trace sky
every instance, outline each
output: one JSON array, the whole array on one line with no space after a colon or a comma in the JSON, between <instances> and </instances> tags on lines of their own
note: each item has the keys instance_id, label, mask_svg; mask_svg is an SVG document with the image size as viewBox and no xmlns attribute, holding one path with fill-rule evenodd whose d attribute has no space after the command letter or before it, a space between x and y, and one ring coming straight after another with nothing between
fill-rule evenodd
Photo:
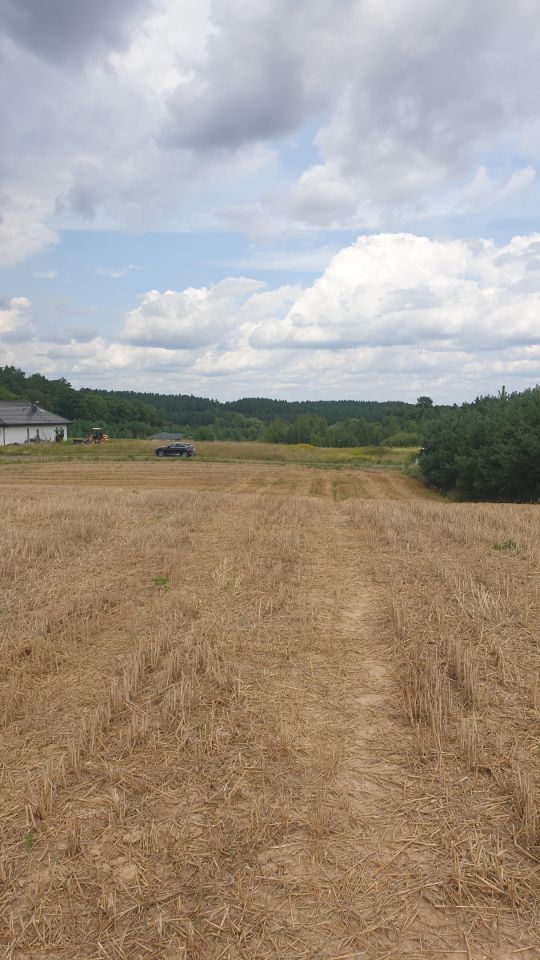
<instances>
[{"instance_id":1,"label":"sky","mask_svg":"<svg viewBox=\"0 0 540 960\"><path fill-rule=\"evenodd\" d=\"M0 0L0 362L83 386L194 394L226 400L252 395L293 399L414 399L427 393L437 402L459 402L500 389L519 390L540 383L540 109L540 23L537 0L261 0L23 0Z\"/></svg>"}]
</instances>

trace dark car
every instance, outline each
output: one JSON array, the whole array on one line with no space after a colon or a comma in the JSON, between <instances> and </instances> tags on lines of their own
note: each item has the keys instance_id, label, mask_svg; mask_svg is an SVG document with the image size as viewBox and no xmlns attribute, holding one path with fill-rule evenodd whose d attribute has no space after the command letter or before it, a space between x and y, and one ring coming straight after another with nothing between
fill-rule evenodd
<instances>
[{"instance_id":1,"label":"dark car","mask_svg":"<svg viewBox=\"0 0 540 960\"><path fill-rule=\"evenodd\" d=\"M170 456L191 457L195 455L196 449L192 444L185 442L174 442L165 446L160 446L155 449L155 454L159 457Z\"/></svg>"}]
</instances>

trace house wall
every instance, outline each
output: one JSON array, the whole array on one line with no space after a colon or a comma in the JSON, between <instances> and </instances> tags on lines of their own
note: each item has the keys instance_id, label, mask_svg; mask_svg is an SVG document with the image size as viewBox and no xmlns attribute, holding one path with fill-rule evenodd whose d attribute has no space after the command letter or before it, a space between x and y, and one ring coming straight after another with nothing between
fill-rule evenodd
<instances>
[{"instance_id":1,"label":"house wall","mask_svg":"<svg viewBox=\"0 0 540 960\"><path fill-rule=\"evenodd\" d=\"M55 442L55 425L39 425L38 427L34 426L0 426L0 445L6 445L16 443L20 444L28 442L28 440L36 437L38 429L40 439L46 441ZM67 426L62 424L64 432L64 440L67 440Z\"/></svg>"}]
</instances>

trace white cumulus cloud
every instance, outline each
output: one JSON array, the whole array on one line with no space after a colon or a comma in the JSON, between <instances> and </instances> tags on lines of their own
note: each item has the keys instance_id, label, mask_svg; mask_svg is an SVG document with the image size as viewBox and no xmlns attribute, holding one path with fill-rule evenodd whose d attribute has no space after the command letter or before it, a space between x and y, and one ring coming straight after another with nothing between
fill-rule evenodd
<instances>
[{"instance_id":1,"label":"white cumulus cloud","mask_svg":"<svg viewBox=\"0 0 540 960\"><path fill-rule=\"evenodd\" d=\"M0 346L2 339L4 342L24 340L33 333L34 328L32 318L30 312L31 304L27 297L16 297L10 298L4 297L0 297Z\"/></svg>"},{"instance_id":2,"label":"white cumulus cloud","mask_svg":"<svg viewBox=\"0 0 540 960\"><path fill-rule=\"evenodd\" d=\"M409 234L381 234L361 238L335 255L320 277L303 290L289 286L267 291L259 281L232 278L209 288L147 293L125 320L122 339L134 346L148 345L176 352L189 350L194 370L207 377L234 377L235 371L259 371L272 383L302 383L312 395L334 383L350 390L356 371L368 371L392 386L402 381L402 375L415 373L416 378L474 377L522 374L526 380L540 376L540 234L514 238L509 244L498 246L492 242L437 241Z\"/></svg>"},{"instance_id":3,"label":"white cumulus cloud","mask_svg":"<svg viewBox=\"0 0 540 960\"><path fill-rule=\"evenodd\" d=\"M0 301L0 362L17 362L17 340L26 335L25 365L51 376L65 375L79 384L191 393L231 399L240 396L401 398L412 400L425 392L439 401L455 402L505 385L510 389L520 389L540 381L540 233L517 237L499 246L493 241L436 240L406 233L363 236L334 255L322 273L309 286L283 286L272 289L256 278L232 277L207 287L146 292L125 316L122 330L109 336L71 337L64 344L30 328L30 302L24 297Z\"/></svg>"},{"instance_id":4,"label":"white cumulus cloud","mask_svg":"<svg viewBox=\"0 0 540 960\"><path fill-rule=\"evenodd\" d=\"M503 349L511 344L540 342L540 328L537 320L540 303L540 234L514 240L499 249L493 242L437 241L408 234L363 236L336 255L320 279L304 292L285 316L257 328L251 341L259 347L279 347L340 349L365 346L381 347L415 344L429 350L468 349Z\"/></svg>"}]
</instances>

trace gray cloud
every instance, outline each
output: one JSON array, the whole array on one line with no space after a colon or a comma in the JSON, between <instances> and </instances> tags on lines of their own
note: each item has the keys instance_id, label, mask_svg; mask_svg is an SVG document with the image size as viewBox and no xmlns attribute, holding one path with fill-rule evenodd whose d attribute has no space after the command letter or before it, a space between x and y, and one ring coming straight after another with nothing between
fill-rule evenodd
<instances>
[{"instance_id":1,"label":"gray cloud","mask_svg":"<svg viewBox=\"0 0 540 960\"><path fill-rule=\"evenodd\" d=\"M170 119L165 133L169 143L196 148L227 147L234 149L246 142L280 137L304 123L311 113L332 107L332 121L318 133L317 143L325 160L337 158L344 178L364 175L373 188L378 185L385 201L401 201L450 169L455 176L465 172L475 152L497 131L515 129L534 114L536 100L530 72L537 76L538 40L534 26L537 12L535 0L518 0L510 8L505 0L480 0L472 6L468 0L434 0L429 4L391 0L383 16L375 4L343 0L338 11L331 0L300 0L292 6L287 0L253 0L249 5L231 0L215 9L213 19L217 30L208 39L205 61L192 83L181 83L169 102ZM519 61L511 54L519 48Z\"/></svg>"},{"instance_id":2,"label":"gray cloud","mask_svg":"<svg viewBox=\"0 0 540 960\"><path fill-rule=\"evenodd\" d=\"M164 131L163 142L166 146L188 147L196 150L219 148L233 149L252 141L265 140L282 136L296 129L304 120L308 111L301 79L296 66L290 62L282 49L272 64L276 72L271 84L267 64L256 59L249 63L241 57L236 69L226 71L228 81L226 89L215 84L211 78L207 78L208 89L194 97L182 87L169 102L170 119ZM216 72L223 69L218 63Z\"/></svg>"},{"instance_id":3,"label":"gray cloud","mask_svg":"<svg viewBox=\"0 0 540 960\"><path fill-rule=\"evenodd\" d=\"M331 117L315 137L321 160L305 171L291 188L266 195L258 216L262 223L274 217L285 231L295 226L354 227L411 221L432 211L440 216L441 203L434 202L434 191L445 190L470 175L473 179L447 198L445 214L465 214L474 208L487 209L494 204L515 203L520 194L531 188L534 171L529 167L508 171L507 180L493 180L479 164L484 152L495 149L502 143L524 146L527 131L537 130L526 142L535 144L533 160L538 158L538 124L535 89L540 78L537 9L534 0L519 0L511 7L503 0L480 0L472 6L468 0L433 0L429 5L411 0L390 0L381 14L379 4L354 2L339 23L342 43L333 56L324 61L306 18L302 49L297 62L302 75L307 68L303 57L323 64L331 101ZM218 94L223 113L235 112L235 92L225 81ZM204 108L194 122L199 125L207 121ZM328 24L331 33L337 23L335 17ZM188 110L187 130L191 121Z\"/></svg>"},{"instance_id":4,"label":"gray cloud","mask_svg":"<svg viewBox=\"0 0 540 960\"><path fill-rule=\"evenodd\" d=\"M151 0L95 0L91 2L74 0L0 0L0 15L3 32L34 53L54 62L84 58L97 48L105 49L122 47L128 42L130 30L143 9L147 14L152 5Z\"/></svg>"},{"instance_id":5,"label":"gray cloud","mask_svg":"<svg viewBox=\"0 0 540 960\"><path fill-rule=\"evenodd\" d=\"M540 161L540 129L536 90L540 82L540 46L536 0L430 0L339 0L224 0L194 4L189 0L97 0L93 4L71 0L0 0L3 29L0 84L5 92L0 120L2 189L0 200L0 263L14 263L57 240L57 230L87 225L102 229L240 229L260 238L334 230L379 230L413 229L457 232L456 220L467 221L463 233L471 233L468 217L479 211L534 211L539 201L533 166ZM73 83L73 65L85 65Z\"/></svg>"},{"instance_id":6,"label":"gray cloud","mask_svg":"<svg viewBox=\"0 0 540 960\"><path fill-rule=\"evenodd\" d=\"M342 24L348 20L358 0L341 0L338 18L333 0L298 0L293 5L287 0L253 0L249 5L239 0L230 0L225 4L214 6L213 19L216 30L209 36L204 62L193 84L180 84L169 100L169 116L163 131L164 143L191 148L237 148L252 141L269 140L286 135L303 124L310 115L329 107L338 74L342 73L339 63L339 50L343 45Z\"/></svg>"}]
</instances>

